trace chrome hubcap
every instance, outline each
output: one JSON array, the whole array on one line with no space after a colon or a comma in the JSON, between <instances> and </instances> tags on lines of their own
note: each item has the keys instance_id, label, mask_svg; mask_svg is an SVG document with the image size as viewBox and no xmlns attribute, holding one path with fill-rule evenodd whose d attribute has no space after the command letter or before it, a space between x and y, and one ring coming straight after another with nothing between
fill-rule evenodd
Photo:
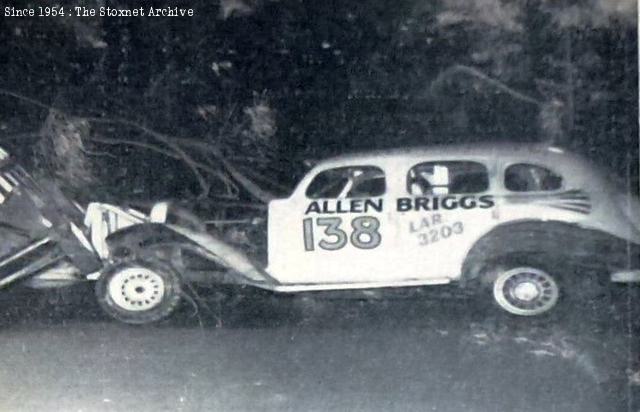
<instances>
[{"instance_id":1,"label":"chrome hubcap","mask_svg":"<svg viewBox=\"0 0 640 412\"><path fill-rule=\"evenodd\" d=\"M523 282L515 286L513 292L514 296L518 299L524 301L532 301L540 295L540 291L534 282Z\"/></svg>"},{"instance_id":2,"label":"chrome hubcap","mask_svg":"<svg viewBox=\"0 0 640 412\"><path fill-rule=\"evenodd\" d=\"M495 281L493 291L494 297L497 303L504 309L513 314L524 316L531 316L541 314L551 309L557 302L559 295L559 288L557 283L553 277L547 273L541 270L529 267L519 267L504 272L499 275Z\"/></svg>"}]
</instances>

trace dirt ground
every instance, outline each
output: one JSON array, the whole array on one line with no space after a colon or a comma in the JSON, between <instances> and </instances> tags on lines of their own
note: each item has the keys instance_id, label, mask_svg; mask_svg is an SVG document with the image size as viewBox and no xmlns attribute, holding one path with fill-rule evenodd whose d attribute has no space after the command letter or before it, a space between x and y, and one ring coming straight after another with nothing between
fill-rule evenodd
<instances>
[{"instance_id":1,"label":"dirt ground","mask_svg":"<svg viewBox=\"0 0 640 412\"><path fill-rule=\"evenodd\" d=\"M92 303L68 305L55 304L31 294L13 293L2 301L0 352L4 360L0 375L0 411L293 411L563 411L640 411L640 346L637 296L624 295L608 316L592 318L587 306L542 320L514 319L488 313L467 300L453 298L440 292L412 299L326 300L311 298L296 299L259 294L222 305L212 304L196 313L188 304L172 319L159 325L134 327L108 320Z\"/></svg>"}]
</instances>

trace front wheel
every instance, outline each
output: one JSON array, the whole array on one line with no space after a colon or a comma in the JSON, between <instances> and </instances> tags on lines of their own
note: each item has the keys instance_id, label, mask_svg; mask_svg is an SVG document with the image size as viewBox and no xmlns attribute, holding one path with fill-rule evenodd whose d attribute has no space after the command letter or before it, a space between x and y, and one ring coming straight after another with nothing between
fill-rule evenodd
<instances>
[{"instance_id":1,"label":"front wheel","mask_svg":"<svg viewBox=\"0 0 640 412\"><path fill-rule=\"evenodd\" d=\"M494 281L492 291L495 302L503 309L512 314L522 316L534 316L543 314L548 312L556 306L560 295L560 288L557 280L550 274L542 269L526 266L519 266L500 271Z\"/></svg>"},{"instance_id":2,"label":"front wheel","mask_svg":"<svg viewBox=\"0 0 640 412\"><path fill-rule=\"evenodd\" d=\"M167 264L156 262L133 261L115 264L105 270L97 281L96 292L98 302L104 311L112 317L120 321L131 324L142 324L156 322L166 318L174 312L181 300L181 283L178 274Z\"/></svg>"}]
</instances>

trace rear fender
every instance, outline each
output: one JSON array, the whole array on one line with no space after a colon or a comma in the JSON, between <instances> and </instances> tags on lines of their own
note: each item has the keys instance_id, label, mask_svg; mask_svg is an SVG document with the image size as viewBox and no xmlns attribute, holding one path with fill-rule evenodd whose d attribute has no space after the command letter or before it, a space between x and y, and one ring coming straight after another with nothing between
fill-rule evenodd
<instances>
[{"instance_id":1,"label":"rear fender","mask_svg":"<svg viewBox=\"0 0 640 412\"><path fill-rule=\"evenodd\" d=\"M556 221L519 221L499 225L479 239L468 253L463 264L461 281L463 282L477 278L481 275L488 265L502 257L515 255L540 257L576 267L586 267L610 272L626 268L638 266L638 245L598 230L581 227L580 225Z\"/></svg>"}]
</instances>

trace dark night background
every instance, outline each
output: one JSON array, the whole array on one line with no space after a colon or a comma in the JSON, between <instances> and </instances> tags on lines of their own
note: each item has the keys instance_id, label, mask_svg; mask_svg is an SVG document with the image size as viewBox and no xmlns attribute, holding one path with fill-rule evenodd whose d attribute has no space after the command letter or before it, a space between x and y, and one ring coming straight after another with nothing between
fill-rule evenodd
<instances>
[{"instance_id":1,"label":"dark night background","mask_svg":"<svg viewBox=\"0 0 640 412\"><path fill-rule=\"evenodd\" d=\"M166 198L176 199L203 217L243 216L244 207L261 209L272 195L285 195L305 172L308 161L345 152L406 146L483 141L535 141L567 147L603 166L633 193L638 191L638 89L637 6L635 0L372 0L368 1L254 0L105 0L65 2L67 16L5 17L4 7L39 7L46 1L0 1L0 146L7 148L36 175L55 178L76 200L139 204ZM185 303L174 317L158 324L135 327L113 321L100 311L90 285L79 290L42 292L13 288L0 292L0 411L253 411L392 410L566 412L637 412L640 404L640 311L637 288L616 285L611 295L617 298L604 310L592 301L559 315L526 320L491 314L445 285L414 296L372 295L367 299L288 297L243 289L234 295L222 289L202 291L203 305ZM132 7L193 7L195 17L70 17L72 5Z\"/></svg>"},{"instance_id":2,"label":"dark night background","mask_svg":"<svg viewBox=\"0 0 640 412\"><path fill-rule=\"evenodd\" d=\"M410 145L493 140L542 141L569 147L606 166L636 190L638 170L637 22L634 1L583 0L562 3L540 0L505 2L498 0L457 1L295 1L225 0L171 3L195 9L193 18L82 18L73 16L40 18L3 18L0 22L0 88L35 100L65 112L60 124L79 124L85 117L133 121L169 136L207 141L257 184L283 195L304 171L302 161L350 151ZM83 151L52 154L45 141L63 137L65 133L43 127L50 111L6 94L0 96L0 140L50 173L55 172L70 187L94 197L136 198L191 197L201 193L196 180L182 162L138 146L106 144L105 140L157 143L149 135L121 124L91 122L78 128ZM196 152L211 168L202 171L211 187L209 198L248 198L243 188L229 192L212 172L227 175L225 167L205 153ZM137 8L127 1L102 1L94 5Z\"/></svg>"}]
</instances>

